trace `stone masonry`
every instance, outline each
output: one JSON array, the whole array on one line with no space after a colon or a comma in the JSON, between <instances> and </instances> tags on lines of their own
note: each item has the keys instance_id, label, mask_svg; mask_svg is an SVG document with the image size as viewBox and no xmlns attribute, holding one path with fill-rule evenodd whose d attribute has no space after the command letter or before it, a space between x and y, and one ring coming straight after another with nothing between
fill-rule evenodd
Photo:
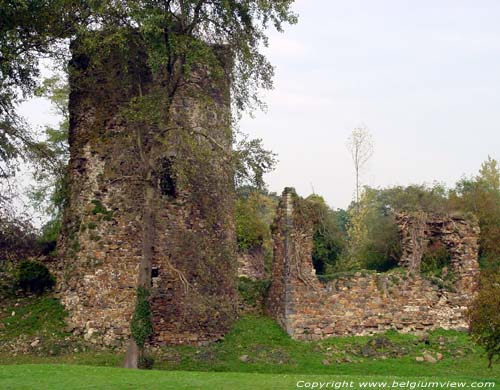
<instances>
[{"instance_id":1,"label":"stone masonry","mask_svg":"<svg viewBox=\"0 0 500 390\"><path fill-rule=\"evenodd\" d=\"M428 219L419 237L439 236L452 251L452 269L457 275L454 292L438 286L420 275L415 269L403 268L403 272L372 273L367 271L360 271L351 276L342 277L323 283L317 278L311 259L312 248L313 220L307 216L307 201L298 197L292 189L286 189L283 194L273 227L274 251L273 278L267 301L267 312L296 340L314 340L332 336L351 335L369 335L393 329L403 332L414 332L438 328L453 329L465 329L467 325L464 315L475 287L475 280L478 272L477 253L478 228L477 223L458 218L437 217ZM399 219L404 249L401 264L406 267L414 249L409 239L411 227L416 217L409 214L400 214Z\"/></svg>"},{"instance_id":2,"label":"stone masonry","mask_svg":"<svg viewBox=\"0 0 500 390\"><path fill-rule=\"evenodd\" d=\"M472 293L479 270L478 257L478 239L480 231L477 220L472 216L467 219L462 216L431 215L416 212L412 213L397 213L396 218L401 238L402 254L399 264L416 273L419 273L423 253L429 242L438 241L445 245L451 255L451 272L461 275L455 287L460 291Z\"/></svg>"},{"instance_id":3,"label":"stone masonry","mask_svg":"<svg viewBox=\"0 0 500 390\"><path fill-rule=\"evenodd\" d=\"M263 280L267 278L265 267L265 259L264 248L260 245L256 245L245 251L238 251L237 259L238 263L238 276L248 278L252 280Z\"/></svg>"},{"instance_id":4,"label":"stone masonry","mask_svg":"<svg viewBox=\"0 0 500 390\"><path fill-rule=\"evenodd\" d=\"M131 31L127 38L126 56L116 47L99 47L99 54L83 52L77 41L73 44L70 77L70 125L69 202L65 214L65 229L58 249L64 260L58 268L58 286L63 304L69 312L69 322L75 332L98 344L121 346L130 336L130 320L134 309L142 242L144 187L140 174L139 155L144 152L156 167L151 180L155 182L154 254L151 274L152 286L150 300L153 316L153 344L199 344L219 339L227 332L236 317L236 297L235 234L233 218L234 188L232 171L227 162L232 143L230 115L229 77L215 77L209 69L201 67L192 70L189 81L180 86L168 113L162 112L164 81L149 68L144 47ZM222 67L227 71L232 67L226 49L213 47ZM133 111L135 100L143 104L140 114L149 118L143 122Z\"/></svg>"}]
</instances>

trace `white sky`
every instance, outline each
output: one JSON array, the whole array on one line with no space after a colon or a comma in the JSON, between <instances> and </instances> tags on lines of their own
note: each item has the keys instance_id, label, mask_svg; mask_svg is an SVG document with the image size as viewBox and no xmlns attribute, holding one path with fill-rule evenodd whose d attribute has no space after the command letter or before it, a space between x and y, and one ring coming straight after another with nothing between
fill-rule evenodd
<instances>
[{"instance_id":1,"label":"white sky","mask_svg":"<svg viewBox=\"0 0 500 390\"><path fill-rule=\"evenodd\" d=\"M293 186L304 197L313 191L323 196L332 207L347 207L355 189L352 164L346 144L351 129L363 123L372 133L375 143L375 151L362 181L374 187L439 181L451 186L462 176L475 174L488 155L500 161L500 2L483 0L392 0L342 0L297 0L295 8L300 18L298 25L287 27L284 34L272 33L267 54L276 68L275 89L264 94L269 107L267 113L257 113L254 119L244 118L240 128L255 137L262 138L266 147L277 153L280 161L276 170L267 176L268 188L279 193L287 186ZM22 110L32 123L43 124L54 121L45 102L36 99L23 105Z\"/></svg>"},{"instance_id":2,"label":"white sky","mask_svg":"<svg viewBox=\"0 0 500 390\"><path fill-rule=\"evenodd\" d=\"M462 175L475 174L488 155L500 160L500 1L422 0L380 0L376 1L298 0L295 7L300 17L299 23L286 29L284 34L272 34L268 54L276 68L275 89L265 95L269 106L267 114L258 113L255 119L244 119L242 129L263 140L267 147L278 153L280 162L275 172L266 176L271 191L281 192L284 186L294 186L301 195L309 195L312 187L334 207L346 207L352 198L354 187L352 165L346 142L352 128L362 123L371 131L375 142L375 153L363 178L365 183L374 186L382 186L440 181L452 186Z\"/></svg>"}]
</instances>

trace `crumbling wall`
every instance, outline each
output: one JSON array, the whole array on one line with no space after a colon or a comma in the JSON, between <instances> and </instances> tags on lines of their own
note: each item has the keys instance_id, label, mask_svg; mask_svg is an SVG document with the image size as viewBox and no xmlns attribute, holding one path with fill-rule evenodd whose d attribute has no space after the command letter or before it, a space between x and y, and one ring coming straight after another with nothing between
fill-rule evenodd
<instances>
[{"instance_id":1,"label":"crumbling wall","mask_svg":"<svg viewBox=\"0 0 500 390\"><path fill-rule=\"evenodd\" d=\"M450 271L460 276L456 284L457 289L463 292L471 293L475 290L476 279L479 271L478 256L478 239L480 231L477 220L472 216L466 217L458 215L451 216L445 215L431 215L421 212L412 213L397 213L396 218L401 238L402 255L399 264L417 273L419 272L424 251L430 240L441 242L451 254Z\"/></svg>"},{"instance_id":2,"label":"crumbling wall","mask_svg":"<svg viewBox=\"0 0 500 390\"><path fill-rule=\"evenodd\" d=\"M238 267L238 276L248 278L252 280L263 280L267 278L265 267L265 256L264 249L262 245L256 245L247 250L239 250L237 255Z\"/></svg>"},{"instance_id":3,"label":"crumbling wall","mask_svg":"<svg viewBox=\"0 0 500 390\"><path fill-rule=\"evenodd\" d=\"M226 333L236 316L236 298L235 235L233 219L234 190L230 157L232 140L228 78L215 76L206 66L193 69L187 81L180 86L173 101L167 103L164 93L164 84L170 82L154 74L147 62L147 56L142 44L133 33L128 33L126 48L98 46L97 53L84 52L78 42L72 45L73 56L70 74L70 124L69 203L65 213L64 230L58 249L64 260L59 267L59 285L62 301L69 312L69 321L75 332L96 343L120 346L130 335L129 325L135 302L143 232L144 183L139 159L145 155L155 167L151 180L155 184L154 211L151 305L154 333L151 342L155 344L189 343L196 344L218 339ZM223 67L229 71L231 62L225 50L214 48Z\"/></svg>"},{"instance_id":4,"label":"crumbling wall","mask_svg":"<svg viewBox=\"0 0 500 390\"><path fill-rule=\"evenodd\" d=\"M273 278L266 306L268 311L294 339L311 340L338 335L368 335L393 329L403 332L412 332L438 328L465 329L467 325L464 315L473 292L477 273L477 224L460 219L442 221L444 229L440 230L448 243L454 242L455 254L462 253L461 257L452 260L458 278L453 291L436 284L407 268L404 260L405 268L383 273L363 271L324 282L317 278L311 259L313 240L313 221L308 214L308 203L297 196L292 189L286 189L279 204L273 229L274 251ZM409 241L405 241L406 255L410 255ZM451 226L457 225L452 237Z\"/></svg>"}]
</instances>

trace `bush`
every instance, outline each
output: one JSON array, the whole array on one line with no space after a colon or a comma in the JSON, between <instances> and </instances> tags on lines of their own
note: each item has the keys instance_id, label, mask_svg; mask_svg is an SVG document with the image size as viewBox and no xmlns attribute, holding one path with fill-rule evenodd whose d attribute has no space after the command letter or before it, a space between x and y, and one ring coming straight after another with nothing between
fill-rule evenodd
<instances>
[{"instance_id":1,"label":"bush","mask_svg":"<svg viewBox=\"0 0 500 390\"><path fill-rule=\"evenodd\" d=\"M452 256L448 248L443 244L439 241L433 241L431 240L424 253L422 257L421 264L421 270L422 274L439 277L441 277L443 272L444 267L449 268L451 264L451 260Z\"/></svg>"},{"instance_id":2,"label":"bush","mask_svg":"<svg viewBox=\"0 0 500 390\"><path fill-rule=\"evenodd\" d=\"M17 284L22 290L39 294L51 288L55 285L55 279L46 266L37 262L25 260L21 263L19 267L17 279Z\"/></svg>"},{"instance_id":3,"label":"bush","mask_svg":"<svg viewBox=\"0 0 500 390\"><path fill-rule=\"evenodd\" d=\"M472 337L477 343L485 348L490 369L494 358L500 357L500 270L495 270L483 271L479 291L469 308L468 317L469 317L470 329Z\"/></svg>"},{"instance_id":4,"label":"bush","mask_svg":"<svg viewBox=\"0 0 500 390\"><path fill-rule=\"evenodd\" d=\"M244 303L253 306L263 302L272 281L266 280L259 280L255 281L250 279L246 277L240 277L238 283L238 291L241 298Z\"/></svg>"},{"instance_id":5,"label":"bush","mask_svg":"<svg viewBox=\"0 0 500 390\"><path fill-rule=\"evenodd\" d=\"M153 356L148 354L142 354L139 358L138 364L138 368L143 369L149 369L149 370L153 368L155 360Z\"/></svg>"}]
</instances>

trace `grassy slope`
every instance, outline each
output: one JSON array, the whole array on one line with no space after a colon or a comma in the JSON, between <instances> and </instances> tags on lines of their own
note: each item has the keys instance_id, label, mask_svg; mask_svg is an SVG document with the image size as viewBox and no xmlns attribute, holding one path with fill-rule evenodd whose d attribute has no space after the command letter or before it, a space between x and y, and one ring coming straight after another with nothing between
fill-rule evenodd
<instances>
[{"instance_id":1,"label":"grassy slope","mask_svg":"<svg viewBox=\"0 0 500 390\"><path fill-rule=\"evenodd\" d=\"M346 337L332 338L316 342L298 342L293 340L271 319L264 317L245 317L240 319L222 342L203 347L193 347L181 346L163 348L156 358L155 369L186 371L250 372L281 374L366 375L425 376L452 378L457 376L471 378L493 378L500 379L500 371L498 367L488 370L487 363L481 349L471 343L466 334L452 331L435 331L430 334L427 345L415 336L389 332L384 336L390 345L374 349L375 356L367 357L362 355L363 348L374 341L374 337ZM124 358L121 354L110 352L94 352L90 351L66 354L62 350L60 355L46 356L23 355L13 356L0 352L0 364L25 364L29 363L78 364L101 366L119 366ZM424 350L431 352L435 356L437 352L443 353L444 359L434 364L417 362L414 357L421 356ZM5 330L0 333L0 340L6 337ZM21 322L16 324L21 328L28 325ZM32 316L26 315L18 319L24 318L28 321ZM48 330L40 329L41 334L46 334ZM324 360L329 360L330 365L323 364ZM52 329L49 321L45 327ZM241 356L246 356L245 361L240 360ZM28 327L30 333L34 332L33 328ZM41 322L29 320L32 324Z\"/></svg>"},{"instance_id":2,"label":"grassy slope","mask_svg":"<svg viewBox=\"0 0 500 390\"><path fill-rule=\"evenodd\" d=\"M157 354L155 368L170 371L136 372L88 366L119 366L124 359L120 353L91 351L72 353L75 340L68 340L67 334L62 331L64 324L64 311L55 299L45 296L17 302L17 306L5 307L0 319L0 365L0 388L8 388L15 385L19 388L32 388L36 383L38 388L54 388L58 385L75 388L81 383L83 388L96 387L136 388L139 380L142 386L153 386L159 388L212 388L216 389L235 388L294 388L295 381L314 374L317 381L320 375L327 375L322 379L353 380L366 379L373 376L381 378L396 377L404 379L423 377L445 380L500 380L500 368L487 369L487 362L480 348L471 343L467 335L459 332L439 330L431 333L426 343L417 337L391 332L384 335L385 345L375 347L375 337L351 337L333 338L316 342L298 342L291 339L270 318L246 316L240 319L223 341L204 347L193 347L181 346L164 348ZM15 356L2 351L2 343L9 343L14 337L40 338L44 347L28 355L19 354ZM417 362L414 357L421 356L424 350L443 354L444 359L434 364ZM362 356L367 346L371 347L372 357ZM53 348L61 344L68 343L67 347ZM322 364L326 359L332 364Z\"/></svg>"}]
</instances>

